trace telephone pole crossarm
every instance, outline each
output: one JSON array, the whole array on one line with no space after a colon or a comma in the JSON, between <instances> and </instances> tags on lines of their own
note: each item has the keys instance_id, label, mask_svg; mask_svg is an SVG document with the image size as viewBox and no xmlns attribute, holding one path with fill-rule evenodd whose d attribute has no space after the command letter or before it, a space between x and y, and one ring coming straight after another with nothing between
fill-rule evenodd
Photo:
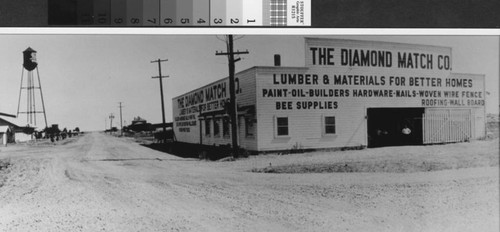
<instances>
[{"instance_id":1,"label":"telephone pole crossarm","mask_svg":"<svg viewBox=\"0 0 500 232\"><path fill-rule=\"evenodd\" d=\"M154 76L151 78L155 79L160 78L167 78L170 76L160 76L162 77L158 76Z\"/></svg>"},{"instance_id":2,"label":"telephone pole crossarm","mask_svg":"<svg viewBox=\"0 0 500 232\"><path fill-rule=\"evenodd\" d=\"M245 54L249 54L248 50L244 51L239 51L239 50L235 52L228 52L216 51L216 55L229 55L233 54L234 55Z\"/></svg>"},{"instance_id":3,"label":"telephone pole crossarm","mask_svg":"<svg viewBox=\"0 0 500 232\"><path fill-rule=\"evenodd\" d=\"M168 59L164 59L164 60L159 59L157 60L151 61L150 63L164 62L168 61Z\"/></svg>"}]
</instances>

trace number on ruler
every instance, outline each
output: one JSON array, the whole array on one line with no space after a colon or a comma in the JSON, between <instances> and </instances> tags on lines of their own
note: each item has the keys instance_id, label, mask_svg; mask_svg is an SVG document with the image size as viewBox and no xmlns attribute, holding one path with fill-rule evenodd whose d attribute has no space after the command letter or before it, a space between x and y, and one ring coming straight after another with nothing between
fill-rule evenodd
<instances>
[{"instance_id":1,"label":"number on ruler","mask_svg":"<svg viewBox=\"0 0 500 232\"><path fill-rule=\"evenodd\" d=\"M131 20L130 20L132 24L139 24L140 23L140 19L136 18L131 18Z\"/></svg>"},{"instance_id":2,"label":"number on ruler","mask_svg":"<svg viewBox=\"0 0 500 232\"><path fill-rule=\"evenodd\" d=\"M237 18L231 18L230 21L231 24L238 24L239 23L239 19Z\"/></svg>"},{"instance_id":3,"label":"number on ruler","mask_svg":"<svg viewBox=\"0 0 500 232\"><path fill-rule=\"evenodd\" d=\"M107 20L106 19L106 14L98 14L98 20L97 20L99 24L105 24Z\"/></svg>"},{"instance_id":4,"label":"number on ruler","mask_svg":"<svg viewBox=\"0 0 500 232\"><path fill-rule=\"evenodd\" d=\"M180 20L182 24L185 24L190 22L189 18L183 18Z\"/></svg>"},{"instance_id":5,"label":"number on ruler","mask_svg":"<svg viewBox=\"0 0 500 232\"><path fill-rule=\"evenodd\" d=\"M224 21L222 19L218 18L214 18L214 23L216 24L220 24Z\"/></svg>"},{"instance_id":6,"label":"number on ruler","mask_svg":"<svg viewBox=\"0 0 500 232\"><path fill-rule=\"evenodd\" d=\"M114 21L114 23L118 24L122 24L123 22L123 18L115 18Z\"/></svg>"},{"instance_id":7,"label":"number on ruler","mask_svg":"<svg viewBox=\"0 0 500 232\"><path fill-rule=\"evenodd\" d=\"M173 22L174 21L170 18L165 18L164 21L165 24L172 24Z\"/></svg>"},{"instance_id":8,"label":"number on ruler","mask_svg":"<svg viewBox=\"0 0 500 232\"><path fill-rule=\"evenodd\" d=\"M254 23L257 21L255 19L249 20L251 19L247 19L247 23Z\"/></svg>"},{"instance_id":9,"label":"number on ruler","mask_svg":"<svg viewBox=\"0 0 500 232\"><path fill-rule=\"evenodd\" d=\"M155 18L151 19L148 19L147 21L153 24L156 24L157 23L157 19Z\"/></svg>"},{"instance_id":10,"label":"number on ruler","mask_svg":"<svg viewBox=\"0 0 500 232\"><path fill-rule=\"evenodd\" d=\"M88 24L92 23L92 16L88 14L82 14L81 17L82 19L81 20L82 24Z\"/></svg>"},{"instance_id":11,"label":"number on ruler","mask_svg":"<svg viewBox=\"0 0 500 232\"><path fill-rule=\"evenodd\" d=\"M201 18L196 22L199 24L203 24L207 22Z\"/></svg>"}]
</instances>

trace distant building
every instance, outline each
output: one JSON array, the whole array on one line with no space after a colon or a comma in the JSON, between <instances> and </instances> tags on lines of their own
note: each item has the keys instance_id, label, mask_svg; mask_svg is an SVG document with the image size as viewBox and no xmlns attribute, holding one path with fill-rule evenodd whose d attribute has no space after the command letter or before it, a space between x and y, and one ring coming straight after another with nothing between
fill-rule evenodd
<instances>
[{"instance_id":1,"label":"distant building","mask_svg":"<svg viewBox=\"0 0 500 232\"><path fill-rule=\"evenodd\" d=\"M147 122L147 121L139 116L136 117L135 116L131 123L131 125L133 125L146 124Z\"/></svg>"},{"instance_id":2,"label":"distant building","mask_svg":"<svg viewBox=\"0 0 500 232\"><path fill-rule=\"evenodd\" d=\"M159 131L163 130L163 123L156 123L151 125L154 131ZM165 123L165 126L166 130L172 130L173 128L173 123Z\"/></svg>"},{"instance_id":3,"label":"distant building","mask_svg":"<svg viewBox=\"0 0 500 232\"><path fill-rule=\"evenodd\" d=\"M239 146L248 150L262 152L295 149L309 149L430 144L467 141L485 137L485 75L457 73L452 72L452 48L446 47L386 42L312 38L305 38L305 67L282 67L279 56L275 56L275 66L256 66L235 74L238 139ZM228 77L188 92L172 99L174 130L177 141L205 145L225 145L231 143L230 120L228 116L229 82Z\"/></svg>"},{"instance_id":4,"label":"distant building","mask_svg":"<svg viewBox=\"0 0 500 232\"><path fill-rule=\"evenodd\" d=\"M5 146L13 140L14 135L10 126L0 126L0 141L3 146Z\"/></svg>"},{"instance_id":5,"label":"distant building","mask_svg":"<svg viewBox=\"0 0 500 232\"><path fill-rule=\"evenodd\" d=\"M24 142L31 141L33 138L33 133L35 128L27 126L28 127L22 127L8 121L0 117L0 126L5 126L9 128L12 135L7 137L6 143Z\"/></svg>"},{"instance_id":6,"label":"distant building","mask_svg":"<svg viewBox=\"0 0 500 232\"><path fill-rule=\"evenodd\" d=\"M151 123L147 123L147 120L142 118L139 115L132 120L131 125L124 127L124 130L132 131L137 132L146 131L150 131L154 130Z\"/></svg>"}]
</instances>

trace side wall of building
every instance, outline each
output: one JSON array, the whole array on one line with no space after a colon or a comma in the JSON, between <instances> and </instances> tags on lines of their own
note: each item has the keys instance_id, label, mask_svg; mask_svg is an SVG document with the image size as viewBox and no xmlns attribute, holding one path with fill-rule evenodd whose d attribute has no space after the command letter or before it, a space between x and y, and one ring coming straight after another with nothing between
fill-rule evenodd
<instances>
[{"instance_id":1,"label":"side wall of building","mask_svg":"<svg viewBox=\"0 0 500 232\"><path fill-rule=\"evenodd\" d=\"M229 101L230 96L229 91L229 79L225 78L189 92L183 95L173 98L173 107L174 131L177 141L191 143L209 145L225 145L231 143L231 127L224 131L224 124L229 123L229 117L226 110L226 105ZM237 103L240 112L238 126L239 124L239 145L245 149L256 150L257 146L255 136L245 136L245 118L249 118L248 114L251 113L252 107L255 108L255 69L248 69L235 75L235 84Z\"/></svg>"},{"instance_id":2,"label":"side wall of building","mask_svg":"<svg viewBox=\"0 0 500 232\"><path fill-rule=\"evenodd\" d=\"M377 112L378 121L389 121L393 118L390 114L411 116L415 120L420 120L419 128L411 128L421 133L428 128L439 130L440 126L433 125L425 127L424 117L427 113L451 110L455 116L467 110L470 120L470 138L475 139L485 137L485 106L484 75L452 73L452 56L450 48L418 45L379 42L326 39L306 39L305 47L306 51L306 67L255 67L236 74L236 85L238 112L239 146L254 151L267 151L297 149L311 149L367 146L378 128L373 128L374 121L368 118L368 111ZM230 132L227 127L229 117L224 106L229 101L229 86L228 77L197 89L173 99L174 132L178 141L209 145L226 145L231 143ZM392 127L391 134L401 133L402 124ZM439 115L441 121L448 122L447 116ZM374 108L385 108L381 110L370 110Z\"/></svg>"},{"instance_id":3,"label":"side wall of building","mask_svg":"<svg viewBox=\"0 0 500 232\"><path fill-rule=\"evenodd\" d=\"M306 41L306 69L285 69L271 66L267 69L259 69L256 77L257 97L258 144L260 151L302 148L323 148L367 146L367 108L463 108L472 109L476 118L474 136L484 135L482 124L484 116L484 76L469 74L451 74L451 49L441 47L373 42L313 39ZM287 121L287 135L280 135L279 128L284 117ZM364 52L375 54L362 64L359 57L354 57ZM334 120L333 126L326 125Z\"/></svg>"}]
</instances>

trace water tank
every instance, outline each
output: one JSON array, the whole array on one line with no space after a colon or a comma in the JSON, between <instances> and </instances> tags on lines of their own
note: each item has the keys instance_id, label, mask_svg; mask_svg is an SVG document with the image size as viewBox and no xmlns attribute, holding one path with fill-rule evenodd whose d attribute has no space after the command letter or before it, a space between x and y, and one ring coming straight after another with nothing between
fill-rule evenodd
<instances>
[{"instance_id":1,"label":"water tank","mask_svg":"<svg viewBox=\"0 0 500 232\"><path fill-rule=\"evenodd\" d=\"M36 51L29 47L23 52L23 54L24 60L23 65L26 70L30 71L34 70L37 66L36 55Z\"/></svg>"}]
</instances>

